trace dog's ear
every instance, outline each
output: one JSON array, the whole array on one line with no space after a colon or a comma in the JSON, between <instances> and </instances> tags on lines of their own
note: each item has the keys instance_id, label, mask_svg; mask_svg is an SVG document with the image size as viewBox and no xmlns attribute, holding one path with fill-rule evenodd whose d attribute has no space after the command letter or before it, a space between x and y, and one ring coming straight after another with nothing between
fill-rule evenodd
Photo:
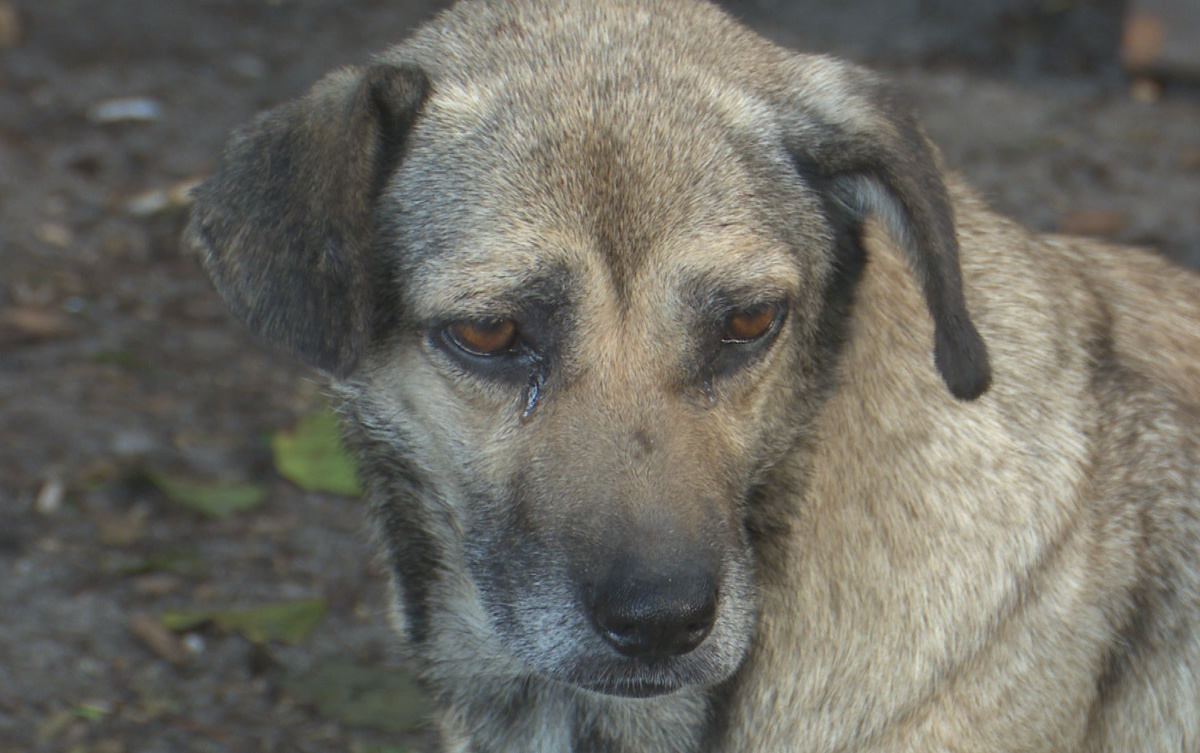
<instances>
[{"instance_id":1,"label":"dog's ear","mask_svg":"<svg viewBox=\"0 0 1200 753\"><path fill-rule=\"evenodd\" d=\"M860 234L863 220L870 214L878 216L908 257L909 263L920 284L935 327L934 362L953 396L972 401L989 388L991 373L987 348L970 318L964 301L953 210L942 176L939 158L910 109L904 105L894 91L867 71L823 58L808 58L794 70L799 79L787 84L785 129L788 149L797 167L821 192L834 221Z\"/></svg>"},{"instance_id":2,"label":"dog's ear","mask_svg":"<svg viewBox=\"0 0 1200 753\"><path fill-rule=\"evenodd\" d=\"M217 172L194 192L195 204L184 240L198 252L220 295L252 332L310 365L339 377L349 375L368 343L376 299L370 254L375 232L375 206L379 193L401 158L407 135L427 94L430 82L421 70L382 64L364 69L346 69L325 77L305 97L263 114L236 133Z\"/></svg>"}]
</instances>

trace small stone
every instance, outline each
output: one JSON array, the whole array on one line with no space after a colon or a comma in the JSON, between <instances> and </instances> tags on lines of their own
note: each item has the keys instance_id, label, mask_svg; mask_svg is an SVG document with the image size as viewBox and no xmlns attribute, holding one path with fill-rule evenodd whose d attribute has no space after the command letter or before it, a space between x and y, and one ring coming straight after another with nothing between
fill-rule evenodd
<instances>
[{"instance_id":1,"label":"small stone","mask_svg":"<svg viewBox=\"0 0 1200 753\"><path fill-rule=\"evenodd\" d=\"M189 633L183 637L182 642L185 649L192 655L197 656L203 654L206 649L206 644L202 636L196 633Z\"/></svg>"},{"instance_id":2,"label":"small stone","mask_svg":"<svg viewBox=\"0 0 1200 753\"><path fill-rule=\"evenodd\" d=\"M34 509L42 515L51 516L61 511L65 495L65 485L60 479L49 479L42 486L38 493L34 503Z\"/></svg>"},{"instance_id":3,"label":"small stone","mask_svg":"<svg viewBox=\"0 0 1200 753\"><path fill-rule=\"evenodd\" d=\"M153 122L162 118L163 110L161 103L156 100L145 97L128 97L107 100L92 106L87 113L88 120L96 124L105 125L126 122Z\"/></svg>"},{"instance_id":4,"label":"small stone","mask_svg":"<svg viewBox=\"0 0 1200 753\"><path fill-rule=\"evenodd\" d=\"M34 237L41 242L60 248L67 248L73 243L73 234L67 226L56 223L44 223L34 228Z\"/></svg>"},{"instance_id":5,"label":"small stone","mask_svg":"<svg viewBox=\"0 0 1200 753\"><path fill-rule=\"evenodd\" d=\"M1152 104L1158 102L1162 97L1162 86L1157 80L1147 77L1140 77L1133 80L1130 86L1130 97L1135 101L1144 104Z\"/></svg>"},{"instance_id":6,"label":"small stone","mask_svg":"<svg viewBox=\"0 0 1200 753\"><path fill-rule=\"evenodd\" d=\"M191 190L201 183L204 178L197 177L178 182L168 187L148 190L131 197L124 205L124 210L129 214L136 217L150 217L170 211L189 207L193 202L191 195Z\"/></svg>"}]
</instances>

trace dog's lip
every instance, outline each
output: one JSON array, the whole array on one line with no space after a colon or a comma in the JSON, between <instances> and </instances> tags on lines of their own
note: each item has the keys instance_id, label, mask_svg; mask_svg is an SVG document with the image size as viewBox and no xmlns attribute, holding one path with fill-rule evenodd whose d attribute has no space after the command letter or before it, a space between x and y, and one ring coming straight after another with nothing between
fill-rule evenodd
<instances>
[{"instance_id":1,"label":"dog's lip","mask_svg":"<svg viewBox=\"0 0 1200 753\"><path fill-rule=\"evenodd\" d=\"M590 691L605 695L637 699L647 699L671 694L680 690L683 685L675 683L663 683L633 680L622 680L618 681L604 681L581 683L582 687Z\"/></svg>"}]
</instances>

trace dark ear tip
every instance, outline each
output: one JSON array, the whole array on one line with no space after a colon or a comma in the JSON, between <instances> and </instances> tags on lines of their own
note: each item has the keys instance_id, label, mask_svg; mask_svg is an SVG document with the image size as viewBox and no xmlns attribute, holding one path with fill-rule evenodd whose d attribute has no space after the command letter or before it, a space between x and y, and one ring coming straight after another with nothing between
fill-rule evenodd
<instances>
[{"instance_id":1,"label":"dark ear tip","mask_svg":"<svg viewBox=\"0 0 1200 753\"><path fill-rule=\"evenodd\" d=\"M395 95L406 99L414 97L423 100L428 93L431 83L427 73L423 69L410 65L400 65L383 62L372 65L363 73L363 83L370 89L381 95Z\"/></svg>"},{"instance_id":2,"label":"dark ear tip","mask_svg":"<svg viewBox=\"0 0 1200 753\"><path fill-rule=\"evenodd\" d=\"M948 387L952 395L959 400L965 402L974 401L983 395L991 386L991 374L990 369L985 368L981 371L974 373L958 382L947 380Z\"/></svg>"},{"instance_id":3,"label":"dark ear tip","mask_svg":"<svg viewBox=\"0 0 1200 753\"><path fill-rule=\"evenodd\" d=\"M432 85L428 76L423 70L410 66L379 63L368 69L363 75L363 85L380 113L384 118L384 133L396 130L406 130L420 105L427 98Z\"/></svg>"},{"instance_id":4,"label":"dark ear tip","mask_svg":"<svg viewBox=\"0 0 1200 753\"><path fill-rule=\"evenodd\" d=\"M943 331L938 333L935 349L935 362L951 395L962 401L972 401L983 395L991 386L992 374L987 348L977 331L969 325L957 332L957 336Z\"/></svg>"}]
</instances>

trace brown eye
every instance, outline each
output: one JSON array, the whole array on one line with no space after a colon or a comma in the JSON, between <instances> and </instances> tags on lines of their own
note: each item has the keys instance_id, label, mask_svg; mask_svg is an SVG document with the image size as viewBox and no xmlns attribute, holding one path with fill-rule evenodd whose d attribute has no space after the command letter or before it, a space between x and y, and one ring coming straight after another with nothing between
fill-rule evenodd
<instances>
[{"instance_id":1,"label":"brown eye","mask_svg":"<svg viewBox=\"0 0 1200 753\"><path fill-rule=\"evenodd\" d=\"M518 339L516 324L510 320L497 320L495 321L479 321L457 322L450 325L446 331L452 342L461 349L473 355L482 356L493 356L505 353L513 349Z\"/></svg>"},{"instance_id":2,"label":"brown eye","mask_svg":"<svg viewBox=\"0 0 1200 753\"><path fill-rule=\"evenodd\" d=\"M728 319L725 332L722 338L723 342L732 344L741 343L747 343L761 338L769 333L779 314L779 307L771 304L764 304L743 310L734 314Z\"/></svg>"}]
</instances>

